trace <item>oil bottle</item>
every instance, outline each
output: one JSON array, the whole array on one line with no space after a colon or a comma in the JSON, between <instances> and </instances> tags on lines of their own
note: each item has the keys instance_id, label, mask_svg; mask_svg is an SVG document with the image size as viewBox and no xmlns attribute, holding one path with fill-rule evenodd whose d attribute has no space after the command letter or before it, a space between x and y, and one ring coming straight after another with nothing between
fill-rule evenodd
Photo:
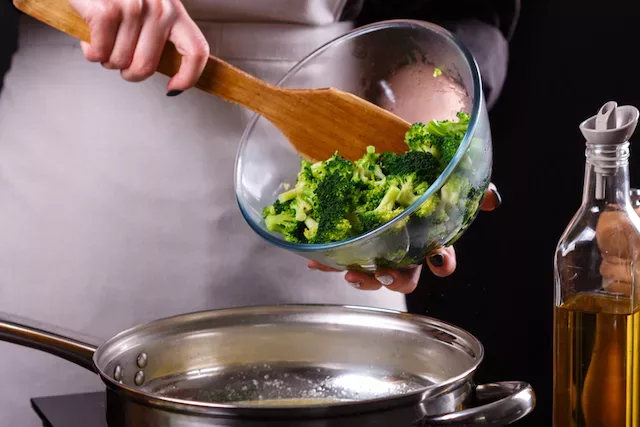
<instances>
[{"instance_id":1,"label":"oil bottle","mask_svg":"<svg viewBox=\"0 0 640 427\"><path fill-rule=\"evenodd\" d=\"M634 209L629 186L629 173L630 139L637 126L639 110L631 106L619 106L614 102L608 102L592 117L580 124L580 129L586 140L586 162L582 204L562 235L556 250L554 264L555 293L554 336L554 394L553 427L640 427L640 262L640 218Z\"/></svg>"}]
</instances>

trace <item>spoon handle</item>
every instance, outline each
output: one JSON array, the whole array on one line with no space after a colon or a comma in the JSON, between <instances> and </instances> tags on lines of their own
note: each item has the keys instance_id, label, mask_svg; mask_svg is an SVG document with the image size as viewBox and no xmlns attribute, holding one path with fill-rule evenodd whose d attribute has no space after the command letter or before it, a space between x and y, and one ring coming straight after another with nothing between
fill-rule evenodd
<instances>
[{"instance_id":1,"label":"spoon handle","mask_svg":"<svg viewBox=\"0 0 640 427\"><path fill-rule=\"evenodd\" d=\"M210 55L201 77L196 85L199 89L227 100L244 106L256 112L263 114L271 110L267 106L269 100L280 94L285 95L285 91L256 78L220 59ZM80 40L90 43L90 29L84 20L72 7L67 0L13 0L16 8L28 15L46 24ZM157 71L170 77L176 74L180 67L182 58L172 43L166 43Z\"/></svg>"}]
</instances>

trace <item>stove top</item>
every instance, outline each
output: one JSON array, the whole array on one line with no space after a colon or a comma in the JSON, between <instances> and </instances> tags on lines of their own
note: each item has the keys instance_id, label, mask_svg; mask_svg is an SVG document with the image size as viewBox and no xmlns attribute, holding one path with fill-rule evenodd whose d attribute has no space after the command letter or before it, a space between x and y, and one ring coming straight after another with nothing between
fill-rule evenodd
<instances>
[{"instance_id":1,"label":"stove top","mask_svg":"<svg viewBox=\"0 0 640 427\"><path fill-rule=\"evenodd\" d=\"M33 398L31 401L32 407L41 419L45 427L107 427L105 416L105 392L96 392L94 393L89 393Z\"/></svg>"}]
</instances>

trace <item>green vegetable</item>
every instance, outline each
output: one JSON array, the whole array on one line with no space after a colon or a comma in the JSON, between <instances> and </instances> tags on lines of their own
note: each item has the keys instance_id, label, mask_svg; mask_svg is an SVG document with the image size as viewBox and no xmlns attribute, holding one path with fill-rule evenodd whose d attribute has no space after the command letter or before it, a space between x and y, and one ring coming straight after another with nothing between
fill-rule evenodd
<instances>
[{"instance_id":1,"label":"green vegetable","mask_svg":"<svg viewBox=\"0 0 640 427\"><path fill-rule=\"evenodd\" d=\"M267 229L282 235L285 240L298 243L313 244L341 241L372 230L395 218L417 202L444 170L456 154L465 135L469 122L469 115L460 112L457 121L435 121L413 124L404 137L409 150L402 154L376 152L374 147L368 147L362 158L354 162L347 161L336 152L330 159L313 164L303 159L295 186L281 193L272 205L264 208L263 215ZM474 216L478 208L484 189L473 186L467 177L454 172L440 190L427 199L415 210L414 218L429 224L428 239L442 241L457 233L463 217L465 222ZM389 254L388 262L395 262L399 254ZM398 229L408 225L408 217L398 224ZM378 259L381 264L385 263L384 259Z\"/></svg>"},{"instance_id":2,"label":"green vegetable","mask_svg":"<svg viewBox=\"0 0 640 427\"><path fill-rule=\"evenodd\" d=\"M440 159L441 166L444 168L448 165L455 155L461 142L465 135L470 119L469 115L460 111L457 115L459 121L432 121L426 124L418 123L413 125L405 139L411 150L431 153Z\"/></svg>"},{"instance_id":3,"label":"green vegetable","mask_svg":"<svg viewBox=\"0 0 640 427\"><path fill-rule=\"evenodd\" d=\"M439 68L435 68L434 70L433 77L437 77L441 75L442 73L442 72Z\"/></svg>"}]
</instances>

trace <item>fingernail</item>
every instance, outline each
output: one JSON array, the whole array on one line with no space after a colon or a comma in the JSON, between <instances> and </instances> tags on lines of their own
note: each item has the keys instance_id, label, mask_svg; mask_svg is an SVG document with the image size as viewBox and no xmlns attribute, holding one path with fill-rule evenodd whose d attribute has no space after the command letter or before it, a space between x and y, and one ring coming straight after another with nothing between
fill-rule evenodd
<instances>
[{"instance_id":1,"label":"fingernail","mask_svg":"<svg viewBox=\"0 0 640 427\"><path fill-rule=\"evenodd\" d=\"M350 286L351 286L356 289L359 289L361 286L361 282L357 281L358 282L348 282Z\"/></svg>"},{"instance_id":2,"label":"fingernail","mask_svg":"<svg viewBox=\"0 0 640 427\"><path fill-rule=\"evenodd\" d=\"M170 97L174 97L179 95L184 92L181 90L172 90L167 93L166 96Z\"/></svg>"},{"instance_id":3,"label":"fingernail","mask_svg":"<svg viewBox=\"0 0 640 427\"><path fill-rule=\"evenodd\" d=\"M430 257L430 263L435 267L442 267L444 264L444 256L441 254L436 254Z\"/></svg>"},{"instance_id":4,"label":"fingernail","mask_svg":"<svg viewBox=\"0 0 640 427\"><path fill-rule=\"evenodd\" d=\"M379 282L385 286L388 286L392 284L394 280L394 277L391 275L381 275L383 276L378 276L377 279Z\"/></svg>"},{"instance_id":5,"label":"fingernail","mask_svg":"<svg viewBox=\"0 0 640 427\"><path fill-rule=\"evenodd\" d=\"M496 204L495 208L499 208L500 207L502 203L502 199L498 191L494 189L491 189L491 190L494 195L496 199Z\"/></svg>"}]
</instances>

